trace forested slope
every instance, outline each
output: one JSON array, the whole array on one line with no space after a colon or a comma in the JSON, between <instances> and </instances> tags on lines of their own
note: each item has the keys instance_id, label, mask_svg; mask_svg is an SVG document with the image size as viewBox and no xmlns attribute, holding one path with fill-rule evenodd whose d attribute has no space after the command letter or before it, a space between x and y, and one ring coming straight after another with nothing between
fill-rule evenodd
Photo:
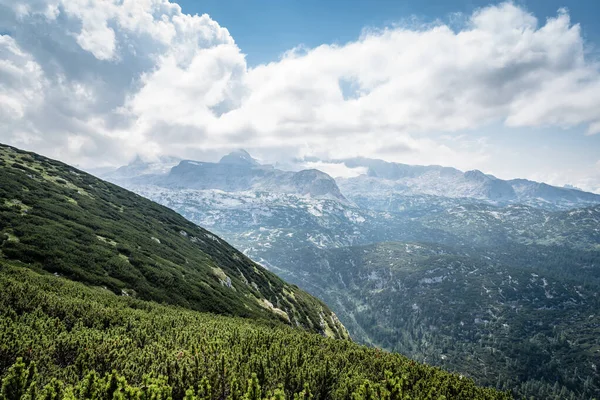
<instances>
[{"instance_id":1,"label":"forested slope","mask_svg":"<svg viewBox=\"0 0 600 400\"><path fill-rule=\"evenodd\" d=\"M61 163L7 146L0 146L0 257L8 260L19 261L34 269L40 269L92 285L105 287L116 294L178 305L201 311L279 321L337 338L347 338L347 332L324 303L282 280L249 259L221 239L188 221L173 211L130 192Z\"/></svg>"},{"instance_id":2,"label":"forested slope","mask_svg":"<svg viewBox=\"0 0 600 400\"><path fill-rule=\"evenodd\" d=\"M600 300L598 279L600 252L549 246L521 246L499 247L487 252L479 248L456 247L427 243L387 243L315 251L308 249L297 259L302 261L281 275L287 280L298 283L333 307L355 340L406 355L416 360L465 374L483 385L512 390L516 398L565 399L583 399L600 398L600 377L597 370L600 351Z\"/></svg>"},{"instance_id":3,"label":"forested slope","mask_svg":"<svg viewBox=\"0 0 600 400\"><path fill-rule=\"evenodd\" d=\"M350 341L332 339L288 327L281 323L212 315L117 295L106 289L95 288L44 273L40 273L0 260L0 378L2 382L0 399L202 399L437 399L508 399L506 394L478 387L469 379L412 361L400 355L358 345Z\"/></svg>"}]
</instances>

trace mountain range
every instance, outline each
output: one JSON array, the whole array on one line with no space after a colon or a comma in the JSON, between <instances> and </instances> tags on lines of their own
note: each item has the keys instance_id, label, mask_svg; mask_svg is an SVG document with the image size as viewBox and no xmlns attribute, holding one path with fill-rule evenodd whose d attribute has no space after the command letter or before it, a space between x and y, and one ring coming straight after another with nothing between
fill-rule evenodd
<instances>
[{"instance_id":1,"label":"mountain range","mask_svg":"<svg viewBox=\"0 0 600 400\"><path fill-rule=\"evenodd\" d=\"M415 166L372 159L356 158L336 161L350 168L365 168L367 173L357 177L337 180L342 192L359 204L371 207L383 208L392 210L396 207L401 207L402 199L407 197L423 195L459 199L470 199L495 205L524 204L551 209L567 209L600 203L600 195L572 188L558 187L523 179L503 180L477 170L463 172L454 168L437 166ZM388 200L388 205L382 204L381 200Z\"/></svg>"},{"instance_id":2,"label":"mountain range","mask_svg":"<svg viewBox=\"0 0 600 400\"><path fill-rule=\"evenodd\" d=\"M145 162L138 158L128 165L100 176L110 181L128 185L151 184L166 187L196 189L216 189L228 192L257 191L306 195L317 198L348 199L361 207L389 211L401 211L425 198L430 203L438 198L488 203L494 205L522 204L552 210L562 210L600 204L600 194L587 192L571 187L559 187L524 179L503 180L477 170L463 172L454 168L438 166L417 166L365 158L357 158L328 161L343 164L349 168L361 168L367 172L356 177L335 179L316 169L302 170L298 172L284 171L269 165L262 165L245 150L238 150L224 156L218 163L213 163L179 159L175 157L162 157L156 162Z\"/></svg>"},{"instance_id":3,"label":"mountain range","mask_svg":"<svg viewBox=\"0 0 600 400\"><path fill-rule=\"evenodd\" d=\"M315 169L302 170L298 172L284 171L275 168L269 165L261 165L244 150L238 150L224 156L216 163L182 160L176 165L172 166L175 158L163 158L157 163L143 163L137 160L130 164L102 177L110 181L129 184L151 184L169 188L208 189L216 189L228 192L247 191L254 191L288 193L323 198L345 200L335 182L329 175Z\"/></svg>"},{"instance_id":4,"label":"mountain range","mask_svg":"<svg viewBox=\"0 0 600 400\"><path fill-rule=\"evenodd\" d=\"M244 151L227 155L218 163L182 161L167 172L136 175L125 179L105 177L178 212L184 217L219 234L252 259L291 282L324 299L348 329L352 337L360 342L394 351L473 377L478 383L512 391L516 397L555 398L587 398L600 396L600 381L595 360L600 349L600 328L595 311L599 306L600 285L600 196L570 188L562 188L525 180L502 180L478 171L462 172L453 168L434 166L413 166L366 159L336 160L350 168L361 167L366 173L358 177L333 179L322 173L318 174L329 182L326 191L308 191L288 184L289 178L304 172L281 171L271 166L262 166ZM310 175L304 187L313 185L316 179Z\"/></svg>"},{"instance_id":5,"label":"mountain range","mask_svg":"<svg viewBox=\"0 0 600 400\"><path fill-rule=\"evenodd\" d=\"M349 340L346 329L323 302L274 275L230 246L224 239L198 226L169 209L70 166L38 155L0 144L0 399L235 399L416 399L445 398L491 400L509 400L510 394L476 386L470 379L410 360L402 355L360 345Z\"/></svg>"}]
</instances>

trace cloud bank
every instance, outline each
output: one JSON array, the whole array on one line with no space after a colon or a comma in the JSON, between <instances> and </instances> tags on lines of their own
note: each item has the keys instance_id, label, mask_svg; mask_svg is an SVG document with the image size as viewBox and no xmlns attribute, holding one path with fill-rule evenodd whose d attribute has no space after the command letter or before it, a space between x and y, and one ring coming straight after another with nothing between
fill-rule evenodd
<instances>
[{"instance_id":1,"label":"cloud bank","mask_svg":"<svg viewBox=\"0 0 600 400\"><path fill-rule=\"evenodd\" d=\"M273 161L309 156L330 159L359 156L448 164L464 169L487 158L485 143L462 134L493 124L515 127L584 127L588 135L600 134L600 65L587 57L580 27L571 23L567 10L559 10L556 16L543 22L511 2L476 10L459 29L442 24L365 30L357 40L346 44L292 49L272 63L250 67L229 32L208 16L186 15L177 4L164 0L30 0L19 2L0 0L0 111L0 140L84 166L118 165L138 154L149 157L172 153L185 157L243 147Z\"/></svg>"}]
</instances>

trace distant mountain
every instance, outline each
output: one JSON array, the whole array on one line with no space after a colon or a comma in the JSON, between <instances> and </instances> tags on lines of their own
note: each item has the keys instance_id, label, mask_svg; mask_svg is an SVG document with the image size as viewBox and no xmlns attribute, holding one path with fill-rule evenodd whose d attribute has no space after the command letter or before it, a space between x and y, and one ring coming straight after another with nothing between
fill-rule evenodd
<instances>
[{"instance_id":1,"label":"distant mountain","mask_svg":"<svg viewBox=\"0 0 600 400\"><path fill-rule=\"evenodd\" d=\"M518 199L526 199L541 202L547 202L551 204L562 205L566 206L571 205L579 206L589 204L596 204L600 203L600 195L583 191L581 189L569 187L558 187L538 182L522 179L514 179L507 181L513 188Z\"/></svg>"},{"instance_id":2,"label":"distant mountain","mask_svg":"<svg viewBox=\"0 0 600 400\"><path fill-rule=\"evenodd\" d=\"M356 177L336 180L344 196L366 207L381 208L383 199L387 200L387 209L391 211L396 203L402 203L404 198L424 195L431 196L482 201L497 205L524 204L551 209L568 209L596 204L600 204L600 195L566 187L558 187L523 179L503 180L477 170L463 172L454 168L435 166L416 166L364 158L355 158L335 161L352 168L362 167L367 168L367 174Z\"/></svg>"},{"instance_id":3,"label":"distant mountain","mask_svg":"<svg viewBox=\"0 0 600 400\"><path fill-rule=\"evenodd\" d=\"M253 262L222 239L190 222L172 210L64 164L7 146L0 145L0 258L36 270L43 270L94 286L101 286L119 295L172 304L195 310L274 321L339 338L348 336L345 329L324 303L282 280Z\"/></svg>"},{"instance_id":4,"label":"distant mountain","mask_svg":"<svg viewBox=\"0 0 600 400\"><path fill-rule=\"evenodd\" d=\"M462 172L454 168L413 166L361 159L347 161L348 166L368 166L366 175L337 181L348 202L335 196L303 195L286 177L305 178L313 188L317 172L288 173L260 164L243 152L235 152L218 163L181 162L158 180L129 180L126 187L175 210L183 216L221 235L247 256L311 293L325 298L354 337L361 342L402 352L474 377L478 382L510 390L519 398L589 398L597 395L600 386L591 361L599 349L596 313L600 283L600 204L596 204L597 195L523 180L504 181L478 171ZM577 364L585 365L575 375L568 372Z\"/></svg>"},{"instance_id":5,"label":"distant mountain","mask_svg":"<svg viewBox=\"0 0 600 400\"><path fill-rule=\"evenodd\" d=\"M444 199L455 199L461 202L473 203L482 202L500 206L515 204L522 204L550 210L564 210L600 204L600 195L588 192L569 186L559 187L524 179L503 180L477 170L463 172L452 167L410 165L365 158L334 160L351 168L362 167L368 169L366 174L350 178L334 178L314 168L297 172L280 170L270 165L263 165L244 150L240 149L223 156L218 163L189 160L182 160L176 157L162 157L154 161L144 161L138 157L133 162L114 171L99 173L98 176L111 182L126 186L141 185L153 185L175 189L196 189L200 190L215 189L227 192L238 192L249 191L294 194L319 198L336 199L343 202L348 200L363 208L385 211L404 211L446 202Z\"/></svg>"},{"instance_id":6,"label":"distant mountain","mask_svg":"<svg viewBox=\"0 0 600 400\"><path fill-rule=\"evenodd\" d=\"M252 158L250 154L246 151L242 149L239 149L228 154L222 157L219 163L222 164L226 164L252 166L259 166L260 164L256 159Z\"/></svg>"},{"instance_id":7,"label":"distant mountain","mask_svg":"<svg viewBox=\"0 0 600 400\"><path fill-rule=\"evenodd\" d=\"M238 150L224 156L218 163L185 160L178 162L174 157L155 164L144 163L137 160L130 164L102 177L112 182L126 186L131 185L150 184L158 186L176 189L197 189L201 190L214 189L230 192L239 192L248 191L286 193L319 198L326 198L346 201L333 178L326 174L315 169L304 170L296 172L279 170L270 165L262 165L243 150Z\"/></svg>"},{"instance_id":8,"label":"distant mountain","mask_svg":"<svg viewBox=\"0 0 600 400\"><path fill-rule=\"evenodd\" d=\"M165 175L169 172L171 168L177 165L181 160L180 158L168 156L163 156L153 161L144 161L141 157L137 156L132 162L125 166L120 167L115 170L104 172L99 171L98 176L110 181L126 181L130 179L145 180L153 179L152 177ZM91 170L92 174L95 170Z\"/></svg>"}]
</instances>

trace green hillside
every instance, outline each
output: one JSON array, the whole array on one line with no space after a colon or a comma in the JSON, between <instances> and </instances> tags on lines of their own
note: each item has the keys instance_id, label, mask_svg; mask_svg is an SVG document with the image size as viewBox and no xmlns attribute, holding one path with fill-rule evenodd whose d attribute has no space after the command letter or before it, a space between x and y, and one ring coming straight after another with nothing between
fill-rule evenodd
<instances>
[{"instance_id":1,"label":"green hillside","mask_svg":"<svg viewBox=\"0 0 600 400\"><path fill-rule=\"evenodd\" d=\"M600 252L571 249L554 246L505 246L486 251L479 248L453 247L438 244L389 242L369 245L317 251L309 249L297 259L302 261L293 270L296 275L284 273L286 279L300 284L335 308L341 320L353 334L355 340L406 355L415 360L465 374L480 384L506 390L510 389L517 398L562 399L583 399L600 398L600 377L597 372L600 352L600 289L598 278Z\"/></svg>"},{"instance_id":2,"label":"green hillside","mask_svg":"<svg viewBox=\"0 0 600 400\"><path fill-rule=\"evenodd\" d=\"M201 313L174 306L164 306L126 296L117 296L110 291L23 268L18 262L0 262L0 399L184 399L279 399L385 399L389 400L446 399L509 399L508 395L476 386L471 380L411 361L403 356L361 346L346 340L335 340L289 327L274 321L259 321Z\"/></svg>"},{"instance_id":3,"label":"green hillside","mask_svg":"<svg viewBox=\"0 0 600 400\"><path fill-rule=\"evenodd\" d=\"M324 303L282 280L250 260L218 237L186 220L177 213L123 189L59 162L2 145L0 149L0 257L6 260L18 261L35 270L43 270L94 286L103 287L118 295L177 305L200 311L277 321L336 338L347 338L347 332Z\"/></svg>"},{"instance_id":4,"label":"green hillside","mask_svg":"<svg viewBox=\"0 0 600 400\"><path fill-rule=\"evenodd\" d=\"M189 400L262 399L507 399L507 394L476 386L473 381L393 354L355 344L325 304L260 267L217 237L182 218L173 211L61 163L1 145L0 156L0 400L127 399L185 399Z\"/></svg>"}]
</instances>

